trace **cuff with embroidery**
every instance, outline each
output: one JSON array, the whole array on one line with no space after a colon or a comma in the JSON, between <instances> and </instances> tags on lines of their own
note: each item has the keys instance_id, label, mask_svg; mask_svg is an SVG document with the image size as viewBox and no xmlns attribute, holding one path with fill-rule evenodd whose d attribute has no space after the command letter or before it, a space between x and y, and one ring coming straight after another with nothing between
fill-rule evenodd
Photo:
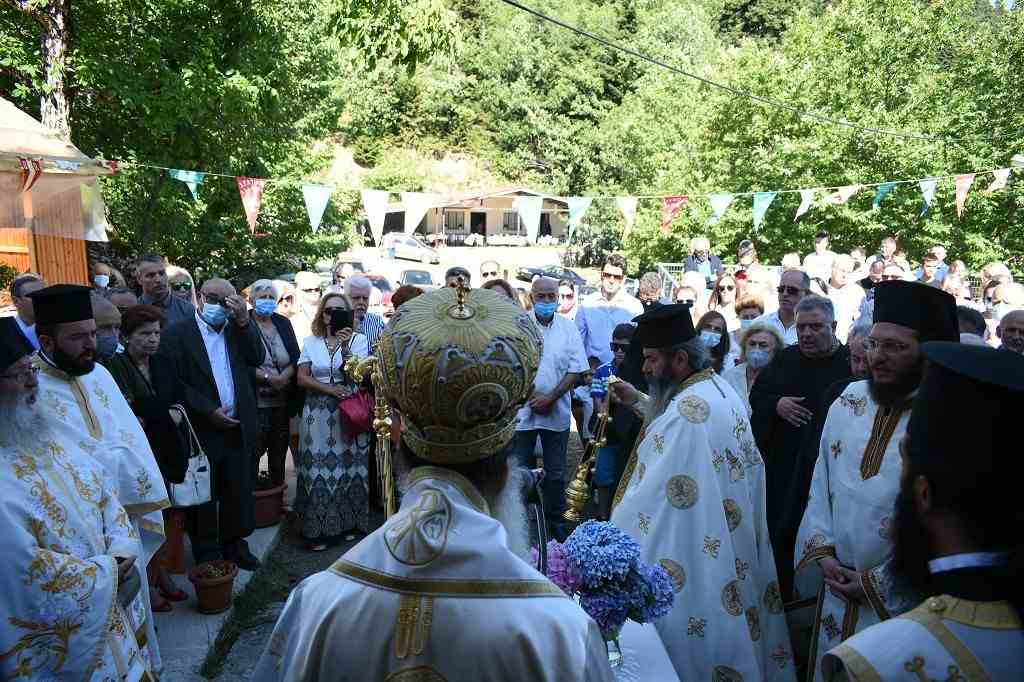
<instances>
[{"instance_id":1,"label":"cuff with embroidery","mask_svg":"<svg viewBox=\"0 0 1024 682\"><path fill-rule=\"evenodd\" d=\"M795 571L797 572L801 570L817 560L826 556L836 558L835 546L826 545L817 547L806 553L797 565Z\"/></svg>"},{"instance_id":2,"label":"cuff with embroidery","mask_svg":"<svg viewBox=\"0 0 1024 682\"><path fill-rule=\"evenodd\" d=\"M876 613L880 620L887 620L892 617L886 606L876 574L875 569L867 569L861 572L860 577L863 591L869 604Z\"/></svg>"}]
</instances>

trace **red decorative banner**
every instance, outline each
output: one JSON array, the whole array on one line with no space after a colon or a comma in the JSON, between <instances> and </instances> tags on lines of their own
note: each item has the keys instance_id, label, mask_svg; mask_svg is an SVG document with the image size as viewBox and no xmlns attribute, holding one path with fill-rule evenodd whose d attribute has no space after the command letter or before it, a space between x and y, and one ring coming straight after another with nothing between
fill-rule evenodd
<instances>
[{"instance_id":1,"label":"red decorative banner","mask_svg":"<svg viewBox=\"0 0 1024 682\"><path fill-rule=\"evenodd\" d=\"M680 195L676 196L668 196L663 198L663 208L661 226L660 225L662 234L666 235L670 234L670 226L678 214L682 207L688 200L688 195Z\"/></svg>"},{"instance_id":2,"label":"red decorative banner","mask_svg":"<svg viewBox=\"0 0 1024 682\"><path fill-rule=\"evenodd\" d=\"M956 209L958 218L962 217L966 198L975 178L975 174L972 173L968 174L957 175L955 179L956 197Z\"/></svg>"},{"instance_id":3,"label":"red decorative banner","mask_svg":"<svg viewBox=\"0 0 1024 682\"><path fill-rule=\"evenodd\" d=\"M34 185L42 175L42 164L41 160L31 159L23 157L18 157L22 167L20 192L27 192L31 190Z\"/></svg>"},{"instance_id":4,"label":"red decorative banner","mask_svg":"<svg viewBox=\"0 0 1024 682\"><path fill-rule=\"evenodd\" d=\"M255 228L262 200L262 196L266 179L243 177L236 178L239 189L242 202L251 232L255 235Z\"/></svg>"}]
</instances>

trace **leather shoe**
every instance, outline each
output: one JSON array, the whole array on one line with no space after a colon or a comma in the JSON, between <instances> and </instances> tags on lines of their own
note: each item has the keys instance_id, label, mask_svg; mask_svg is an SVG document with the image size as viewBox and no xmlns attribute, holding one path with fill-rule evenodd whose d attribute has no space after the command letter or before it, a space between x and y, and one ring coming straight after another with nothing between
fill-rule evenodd
<instances>
[{"instance_id":1,"label":"leather shoe","mask_svg":"<svg viewBox=\"0 0 1024 682\"><path fill-rule=\"evenodd\" d=\"M261 566L261 562L256 556L251 553L247 547L243 547L229 553L225 551L225 558L234 563L241 569L252 572L257 570Z\"/></svg>"}]
</instances>

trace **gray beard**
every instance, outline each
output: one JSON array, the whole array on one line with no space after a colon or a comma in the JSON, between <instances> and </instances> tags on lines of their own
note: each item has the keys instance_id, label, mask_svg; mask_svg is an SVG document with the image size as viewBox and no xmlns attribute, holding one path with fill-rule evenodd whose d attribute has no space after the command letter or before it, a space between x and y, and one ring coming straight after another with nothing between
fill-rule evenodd
<instances>
[{"instance_id":1,"label":"gray beard","mask_svg":"<svg viewBox=\"0 0 1024 682\"><path fill-rule=\"evenodd\" d=\"M662 378L648 380L648 386L650 393L650 402L645 417L645 425L650 423L662 415L668 407L675 394L678 384L670 380L666 380Z\"/></svg>"},{"instance_id":2,"label":"gray beard","mask_svg":"<svg viewBox=\"0 0 1024 682\"><path fill-rule=\"evenodd\" d=\"M0 446L15 449L30 447L41 443L47 436L47 429L43 412L38 403L32 404L28 403L25 395L21 394L13 397L5 397L0 400L0 422L4 427L0 432Z\"/></svg>"},{"instance_id":3,"label":"gray beard","mask_svg":"<svg viewBox=\"0 0 1024 682\"><path fill-rule=\"evenodd\" d=\"M530 563L530 538L527 511L522 492L522 478L524 474L523 469L510 467L509 474L504 486L495 499L488 501L492 517L499 522L506 531L507 539L506 544L509 550L524 561Z\"/></svg>"}]
</instances>

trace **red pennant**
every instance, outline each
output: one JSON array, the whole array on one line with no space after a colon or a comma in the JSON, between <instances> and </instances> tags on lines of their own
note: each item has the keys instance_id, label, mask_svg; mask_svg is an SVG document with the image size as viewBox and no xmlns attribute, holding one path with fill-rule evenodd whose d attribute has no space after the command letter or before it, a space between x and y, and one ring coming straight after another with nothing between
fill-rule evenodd
<instances>
[{"instance_id":1,"label":"red pennant","mask_svg":"<svg viewBox=\"0 0 1024 682\"><path fill-rule=\"evenodd\" d=\"M30 159L19 156L19 160L22 167L20 192L27 192L31 190L34 185L42 175L42 165L40 160Z\"/></svg>"},{"instance_id":2,"label":"red pennant","mask_svg":"<svg viewBox=\"0 0 1024 682\"><path fill-rule=\"evenodd\" d=\"M663 212L661 224L661 230L662 234L666 235L670 234L670 226L678 214L682 207L688 200L688 196L684 195L678 196L669 196L663 198Z\"/></svg>"},{"instance_id":3,"label":"red pennant","mask_svg":"<svg viewBox=\"0 0 1024 682\"><path fill-rule=\"evenodd\" d=\"M251 232L255 235L255 230L257 219L260 209L263 191L266 180L264 179L244 177L237 177L236 179L239 189L242 202Z\"/></svg>"}]
</instances>

